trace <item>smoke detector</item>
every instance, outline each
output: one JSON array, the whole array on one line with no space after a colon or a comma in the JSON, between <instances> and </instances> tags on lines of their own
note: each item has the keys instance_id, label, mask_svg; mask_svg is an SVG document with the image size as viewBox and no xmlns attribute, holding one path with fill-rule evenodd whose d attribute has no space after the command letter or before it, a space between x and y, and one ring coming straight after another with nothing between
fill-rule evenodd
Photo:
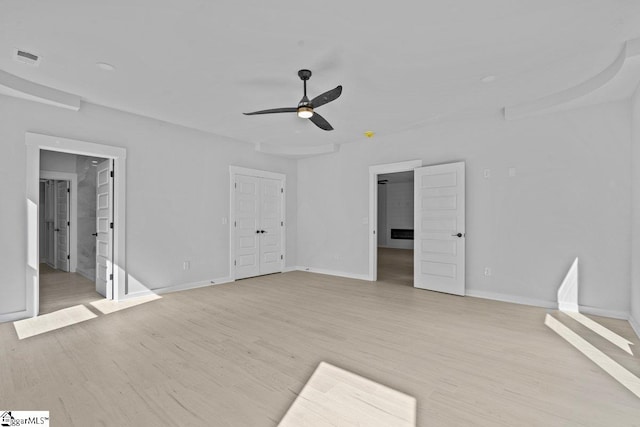
<instances>
[{"instance_id":1,"label":"smoke detector","mask_svg":"<svg viewBox=\"0 0 640 427\"><path fill-rule=\"evenodd\" d=\"M16 48L13 48L13 58L15 61L34 66L39 66L41 59L41 57L37 54Z\"/></svg>"}]
</instances>

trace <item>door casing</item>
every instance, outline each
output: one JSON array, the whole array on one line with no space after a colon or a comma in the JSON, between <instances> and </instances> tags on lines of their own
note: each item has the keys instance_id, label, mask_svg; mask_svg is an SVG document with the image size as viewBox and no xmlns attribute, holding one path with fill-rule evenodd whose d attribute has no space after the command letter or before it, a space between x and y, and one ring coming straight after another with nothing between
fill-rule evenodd
<instances>
[{"instance_id":1,"label":"door casing","mask_svg":"<svg viewBox=\"0 0 640 427\"><path fill-rule=\"evenodd\" d=\"M25 132L26 156L27 250L27 258L25 267L26 311L13 313L11 317L5 320L11 320L37 316L39 311L39 208L40 150L46 150L113 159L114 163L115 184L114 193L114 240L113 244L114 260L114 300L120 300L126 297L127 289L125 242L126 230L126 152L125 148L35 133Z\"/></svg>"},{"instance_id":2,"label":"door casing","mask_svg":"<svg viewBox=\"0 0 640 427\"><path fill-rule=\"evenodd\" d=\"M49 171L43 170L39 172L41 179L70 181L70 224L71 222L70 231L70 272L77 272L77 195L78 179L76 173Z\"/></svg>"}]
</instances>

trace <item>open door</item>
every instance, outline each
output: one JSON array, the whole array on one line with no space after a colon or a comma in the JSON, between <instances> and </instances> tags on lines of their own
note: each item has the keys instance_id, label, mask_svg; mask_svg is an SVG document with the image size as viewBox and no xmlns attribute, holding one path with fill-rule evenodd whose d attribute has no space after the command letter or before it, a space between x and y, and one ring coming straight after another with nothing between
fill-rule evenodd
<instances>
[{"instance_id":1,"label":"open door","mask_svg":"<svg viewBox=\"0 0 640 427\"><path fill-rule=\"evenodd\" d=\"M55 181L55 268L62 271L70 272L70 221L70 185L69 181Z\"/></svg>"},{"instance_id":2,"label":"open door","mask_svg":"<svg viewBox=\"0 0 640 427\"><path fill-rule=\"evenodd\" d=\"M108 159L97 165L96 196L96 292L104 296L109 299L113 299L113 193L112 160Z\"/></svg>"},{"instance_id":3,"label":"open door","mask_svg":"<svg viewBox=\"0 0 640 427\"><path fill-rule=\"evenodd\" d=\"M414 287L459 295L465 295L465 162L423 167L414 169Z\"/></svg>"}]
</instances>

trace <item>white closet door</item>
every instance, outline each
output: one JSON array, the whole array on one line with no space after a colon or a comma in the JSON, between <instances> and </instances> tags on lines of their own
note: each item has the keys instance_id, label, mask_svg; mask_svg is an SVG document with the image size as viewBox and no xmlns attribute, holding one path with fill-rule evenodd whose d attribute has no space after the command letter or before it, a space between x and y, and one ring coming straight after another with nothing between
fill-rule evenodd
<instances>
[{"instance_id":1,"label":"white closet door","mask_svg":"<svg viewBox=\"0 0 640 427\"><path fill-rule=\"evenodd\" d=\"M113 229L111 225L113 221L113 179L111 178L112 166L112 160L108 159L97 165L96 199L96 292L110 299L113 298L112 294L113 290L112 286L113 282Z\"/></svg>"},{"instance_id":2,"label":"white closet door","mask_svg":"<svg viewBox=\"0 0 640 427\"><path fill-rule=\"evenodd\" d=\"M55 263L56 269L68 272L70 269L70 260L69 239L70 229L69 225L70 211L70 204L69 181L55 181L55 237L56 241L55 246Z\"/></svg>"},{"instance_id":3,"label":"white closet door","mask_svg":"<svg viewBox=\"0 0 640 427\"><path fill-rule=\"evenodd\" d=\"M260 222L259 218L260 204L260 179L256 177L237 175L235 185L235 278L240 279L248 277L256 276L260 274L260 252L259 248L260 238Z\"/></svg>"},{"instance_id":4,"label":"white closet door","mask_svg":"<svg viewBox=\"0 0 640 427\"><path fill-rule=\"evenodd\" d=\"M465 162L456 163L416 168L414 174L414 287L460 295L465 295Z\"/></svg>"},{"instance_id":5,"label":"white closet door","mask_svg":"<svg viewBox=\"0 0 640 427\"><path fill-rule=\"evenodd\" d=\"M260 178L260 247L259 251L260 255L260 274L269 274L282 271L282 244L281 240L282 214L282 184L280 180Z\"/></svg>"}]
</instances>

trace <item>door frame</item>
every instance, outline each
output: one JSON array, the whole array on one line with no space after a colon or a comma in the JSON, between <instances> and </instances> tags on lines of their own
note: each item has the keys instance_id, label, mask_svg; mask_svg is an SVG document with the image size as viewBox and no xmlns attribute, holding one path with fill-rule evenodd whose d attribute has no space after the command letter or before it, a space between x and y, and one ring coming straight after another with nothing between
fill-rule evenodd
<instances>
[{"instance_id":1,"label":"door frame","mask_svg":"<svg viewBox=\"0 0 640 427\"><path fill-rule=\"evenodd\" d=\"M125 148L35 133L26 132L25 136L26 152L26 179L27 243L26 284L26 312L28 316L34 317L38 315L39 307L39 208L40 151L45 150L113 159L115 180L114 193L114 238L113 247L114 279L113 299L117 301L123 299L126 294L126 259L125 255L126 243L126 152Z\"/></svg>"},{"instance_id":2,"label":"door frame","mask_svg":"<svg viewBox=\"0 0 640 427\"><path fill-rule=\"evenodd\" d=\"M281 228L281 245L283 257L281 261L282 271L284 271L287 257L286 248L287 250L286 239L286 175L281 173L267 171L247 168L244 167L229 165L229 172L230 175L229 188L230 199L229 212L229 277L231 281L235 281L235 238L236 236L234 222L236 221L235 214L235 189L234 185L236 175L241 175L281 180L283 190L281 201L281 221L285 224Z\"/></svg>"},{"instance_id":3,"label":"door frame","mask_svg":"<svg viewBox=\"0 0 640 427\"><path fill-rule=\"evenodd\" d=\"M423 166L423 160L411 160L407 161L369 166L369 270L367 280L372 281L377 281L377 225L378 217L377 213L378 205L378 175L383 174L391 173L412 171L417 168Z\"/></svg>"},{"instance_id":4,"label":"door frame","mask_svg":"<svg viewBox=\"0 0 640 427\"><path fill-rule=\"evenodd\" d=\"M77 191L78 179L76 173L60 172L54 171L40 170L40 179L45 179L65 181L70 181L70 216L69 220L71 224L70 227L70 243L69 248L71 257L69 268L71 273L75 273L77 269L78 254L77 249Z\"/></svg>"}]
</instances>

